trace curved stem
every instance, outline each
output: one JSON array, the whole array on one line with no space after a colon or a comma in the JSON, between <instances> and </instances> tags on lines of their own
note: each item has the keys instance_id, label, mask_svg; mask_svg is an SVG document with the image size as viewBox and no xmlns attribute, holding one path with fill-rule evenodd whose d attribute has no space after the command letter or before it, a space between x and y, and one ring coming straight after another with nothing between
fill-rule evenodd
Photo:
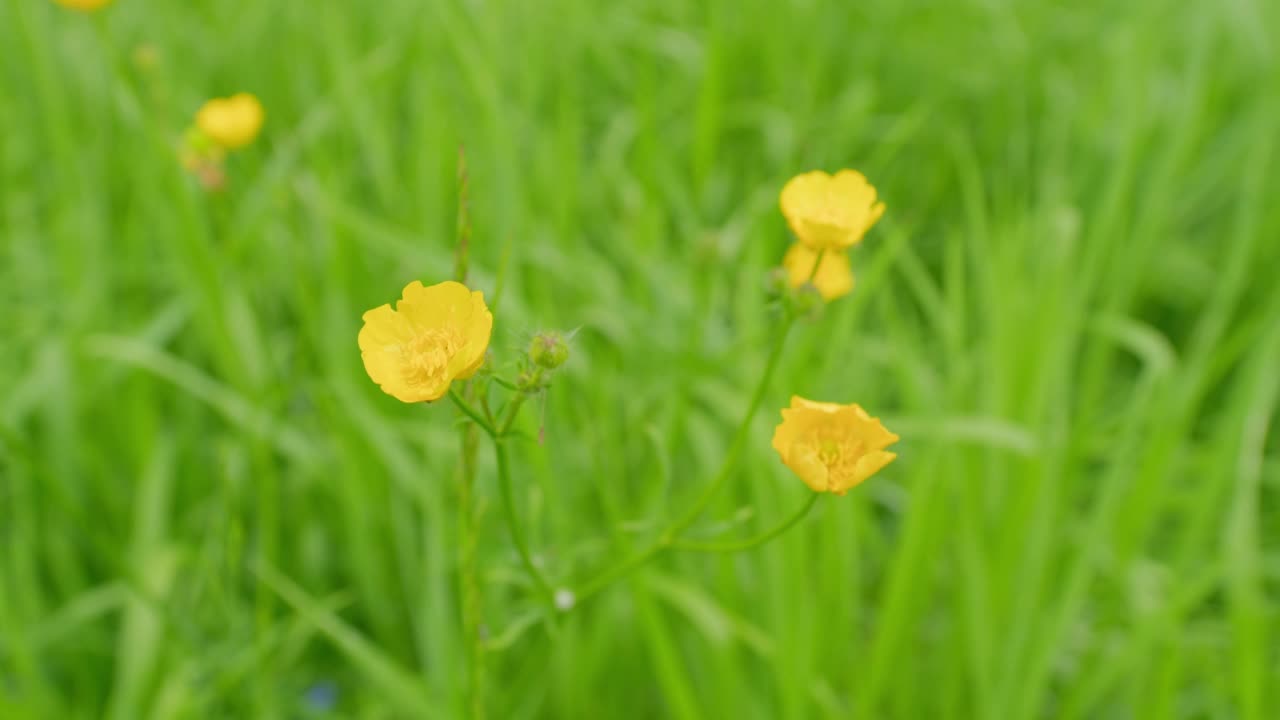
<instances>
[{"instance_id":1,"label":"curved stem","mask_svg":"<svg viewBox=\"0 0 1280 720\"><path fill-rule=\"evenodd\" d=\"M687 540L676 540L670 545L674 549L700 552L719 553L726 553L742 551L764 544L785 532L802 520L810 511L823 494L815 492L800 508L780 524L767 531L752 537L737 541L721 542L703 542Z\"/></svg>"},{"instance_id":2,"label":"curved stem","mask_svg":"<svg viewBox=\"0 0 1280 720\"><path fill-rule=\"evenodd\" d=\"M482 414L478 411L465 399L454 388L450 388L449 395L454 404L483 430L491 437L495 437L496 431L492 425L488 422Z\"/></svg>"},{"instance_id":3,"label":"curved stem","mask_svg":"<svg viewBox=\"0 0 1280 720\"><path fill-rule=\"evenodd\" d=\"M769 355L765 368L718 472L714 478L694 504L666 533L669 538L674 537L694 523L710 503L731 474L749 434L752 421L768 389L771 378L778 366L786 344L786 340L795 318L788 316Z\"/></svg>"},{"instance_id":4,"label":"curved stem","mask_svg":"<svg viewBox=\"0 0 1280 720\"><path fill-rule=\"evenodd\" d=\"M605 570L573 591L577 602L597 593L628 574L645 563L655 555L671 545L670 539L664 534L651 544L642 550L633 554L621 562Z\"/></svg>"},{"instance_id":5,"label":"curved stem","mask_svg":"<svg viewBox=\"0 0 1280 720\"><path fill-rule=\"evenodd\" d=\"M500 494L507 523L518 552L526 571L549 606L554 607L554 594L550 586L534 563L523 533L517 520L511 487L509 465L505 446L497 434L492 436L498 472Z\"/></svg>"},{"instance_id":6,"label":"curved stem","mask_svg":"<svg viewBox=\"0 0 1280 720\"><path fill-rule=\"evenodd\" d=\"M679 534L697 520L730 475L749 433L750 426L767 390L771 379L780 361L788 334L794 322L794 316L788 315L767 360L765 368L720 468L715 477L690 509L678 520L662 532L651 544L629 556L619 563L606 569L580 586L575 592L579 600L594 594L642 565L658 553L674 545Z\"/></svg>"}]
</instances>

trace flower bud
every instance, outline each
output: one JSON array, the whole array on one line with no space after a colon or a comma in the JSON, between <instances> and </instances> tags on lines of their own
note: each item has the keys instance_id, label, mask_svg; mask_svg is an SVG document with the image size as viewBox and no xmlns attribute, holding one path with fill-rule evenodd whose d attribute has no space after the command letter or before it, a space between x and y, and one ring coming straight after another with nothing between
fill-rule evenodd
<instances>
[{"instance_id":1,"label":"flower bud","mask_svg":"<svg viewBox=\"0 0 1280 720\"><path fill-rule=\"evenodd\" d=\"M814 284L807 282L795 288L791 295L792 308L796 316L811 322L821 319L826 303L820 291Z\"/></svg>"},{"instance_id":2,"label":"flower bud","mask_svg":"<svg viewBox=\"0 0 1280 720\"><path fill-rule=\"evenodd\" d=\"M781 267L777 267L770 270L765 278L764 285L764 289L767 297L771 300L776 300L786 297L790 290L789 276L787 270Z\"/></svg>"},{"instance_id":3,"label":"flower bud","mask_svg":"<svg viewBox=\"0 0 1280 720\"><path fill-rule=\"evenodd\" d=\"M549 369L554 369L564 364L569 356L568 344L559 332L544 332L535 336L531 342L529 350L530 361L537 367Z\"/></svg>"}]
</instances>

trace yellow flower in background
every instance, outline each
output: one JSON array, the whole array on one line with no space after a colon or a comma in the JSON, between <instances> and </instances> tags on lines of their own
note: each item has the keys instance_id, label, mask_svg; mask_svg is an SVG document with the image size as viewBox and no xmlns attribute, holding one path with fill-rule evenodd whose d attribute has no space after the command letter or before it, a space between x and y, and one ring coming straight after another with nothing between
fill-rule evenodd
<instances>
[{"instance_id":1,"label":"yellow flower in background","mask_svg":"<svg viewBox=\"0 0 1280 720\"><path fill-rule=\"evenodd\" d=\"M786 465L814 490L842 495L874 474L896 458L896 454L883 449L898 441L899 437L885 428L878 419L870 416L857 404L844 405L812 401L793 395L790 408L782 410L783 421L776 428L772 443Z\"/></svg>"},{"instance_id":2,"label":"yellow flower in background","mask_svg":"<svg viewBox=\"0 0 1280 720\"><path fill-rule=\"evenodd\" d=\"M90 11L98 9L110 4L111 0L53 0L58 4L73 9Z\"/></svg>"},{"instance_id":3,"label":"yellow flower in background","mask_svg":"<svg viewBox=\"0 0 1280 720\"><path fill-rule=\"evenodd\" d=\"M491 335L493 319L480 291L472 291L459 282L447 281L428 287L416 280L405 287L402 298L393 310L389 304L365 312L358 342L367 374L386 392L404 402L412 403L437 400L447 392L452 381L471 377L483 364Z\"/></svg>"},{"instance_id":4,"label":"yellow flower in background","mask_svg":"<svg viewBox=\"0 0 1280 720\"><path fill-rule=\"evenodd\" d=\"M855 280L848 254L843 251L827 251L821 254L821 260L816 273L813 272L815 262L819 262L819 253L800 243L795 243L788 250L783 259L783 266L786 272L790 287L798 287L811 280L824 300L828 302L850 293L854 287Z\"/></svg>"},{"instance_id":5,"label":"yellow flower in background","mask_svg":"<svg viewBox=\"0 0 1280 720\"><path fill-rule=\"evenodd\" d=\"M867 231L881 216L885 209L884 203L876 201L876 190L860 172L842 169L833 176L821 171L814 171L794 177L784 187L780 196L781 210L800 242L816 251L845 249L860 242Z\"/></svg>"},{"instance_id":6,"label":"yellow flower in background","mask_svg":"<svg viewBox=\"0 0 1280 720\"><path fill-rule=\"evenodd\" d=\"M258 134L264 121L264 110L256 96L248 93L240 93L228 98L217 98L207 101L196 114L196 124L200 131L211 140L226 149L237 149L245 146L252 142Z\"/></svg>"}]
</instances>

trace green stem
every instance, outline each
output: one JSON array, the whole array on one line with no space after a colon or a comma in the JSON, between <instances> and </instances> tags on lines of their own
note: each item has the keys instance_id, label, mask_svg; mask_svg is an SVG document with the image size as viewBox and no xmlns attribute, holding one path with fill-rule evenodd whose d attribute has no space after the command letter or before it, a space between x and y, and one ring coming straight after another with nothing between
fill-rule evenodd
<instances>
[{"instance_id":1,"label":"green stem","mask_svg":"<svg viewBox=\"0 0 1280 720\"><path fill-rule=\"evenodd\" d=\"M578 602L599 592L644 564L654 556L673 544L670 539L665 533L644 549L630 556L622 562L607 569L583 584L574 592L575 598Z\"/></svg>"},{"instance_id":2,"label":"green stem","mask_svg":"<svg viewBox=\"0 0 1280 720\"><path fill-rule=\"evenodd\" d=\"M673 538L694 523L710 503L734 470L738 458L749 436L752 422L767 391L771 380L779 364L786 345L786 340L795 318L788 316L769 355L765 368L718 472L716 476L689 510L667 532L668 538Z\"/></svg>"},{"instance_id":3,"label":"green stem","mask_svg":"<svg viewBox=\"0 0 1280 720\"><path fill-rule=\"evenodd\" d=\"M812 284L818 272L822 260L827 250L823 249L824 250L819 250L816 257L808 278L807 282Z\"/></svg>"},{"instance_id":4,"label":"green stem","mask_svg":"<svg viewBox=\"0 0 1280 720\"><path fill-rule=\"evenodd\" d=\"M654 556L675 544L680 533L694 523L709 504L730 475L749 434L751 423L767 391L771 379L779 364L789 332L794 323L794 316L788 315L767 360L765 368L719 470L714 478L688 512L662 532L651 544L585 582L575 593L578 601L598 592L642 565Z\"/></svg>"},{"instance_id":5,"label":"green stem","mask_svg":"<svg viewBox=\"0 0 1280 720\"><path fill-rule=\"evenodd\" d=\"M476 471L476 458L479 437L477 427L467 425L461 428L460 434L462 455L459 488L459 555L464 643L468 668L467 679L468 703L472 720L481 720L484 715L483 697L484 649L481 634L481 611L482 606L477 557L478 533L478 520L474 498Z\"/></svg>"},{"instance_id":6,"label":"green stem","mask_svg":"<svg viewBox=\"0 0 1280 720\"><path fill-rule=\"evenodd\" d=\"M519 392L515 397L510 400L506 409L503 421L498 427L497 431L499 436L505 436L510 430L517 416L520 409L527 398L527 394L523 392Z\"/></svg>"},{"instance_id":7,"label":"green stem","mask_svg":"<svg viewBox=\"0 0 1280 720\"><path fill-rule=\"evenodd\" d=\"M507 523L519 555L528 574L550 607L554 608L554 594L549 584L533 562L525 537L517 520L511 487L509 465L505 446L498 435L492 436L499 477L499 488Z\"/></svg>"},{"instance_id":8,"label":"green stem","mask_svg":"<svg viewBox=\"0 0 1280 720\"><path fill-rule=\"evenodd\" d=\"M495 429L485 418L481 413L477 410L453 388L450 388L449 395L454 404L492 438L496 438L497 432Z\"/></svg>"},{"instance_id":9,"label":"green stem","mask_svg":"<svg viewBox=\"0 0 1280 720\"><path fill-rule=\"evenodd\" d=\"M785 532L802 520L810 511L823 494L815 492L798 510L777 526L765 532L743 540L724 542L703 542L688 540L675 540L670 545L674 549L700 552L719 553L726 553L742 551L764 544Z\"/></svg>"}]
</instances>

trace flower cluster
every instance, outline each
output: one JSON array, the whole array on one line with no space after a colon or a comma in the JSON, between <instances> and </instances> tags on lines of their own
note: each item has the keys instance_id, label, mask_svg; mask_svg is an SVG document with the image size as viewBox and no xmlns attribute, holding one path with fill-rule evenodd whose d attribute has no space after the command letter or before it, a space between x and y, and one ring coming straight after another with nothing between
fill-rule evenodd
<instances>
[{"instance_id":1,"label":"flower cluster","mask_svg":"<svg viewBox=\"0 0 1280 720\"><path fill-rule=\"evenodd\" d=\"M358 341L367 374L387 393L406 403L429 402L445 396L454 381L471 379L484 366L494 319L481 294L453 280L426 287L416 280L405 288L395 310L386 304L366 312ZM786 286L816 295L825 303L851 292L855 283L847 250L858 244L884 212L884 204L876 201L876 191L859 172L844 169L832 176L817 170L788 181L781 194L781 209L798 240L787 252L782 263ZM900 439L857 404L844 405L812 401L796 396L784 411L771 443L785 464L813 490L842 495L880 470L897 456L885 448ZM568 346L562 334L550 331L534 336L513 382L503 383L523 395L545 390L549 374L568 360ZM212 104L200 112L197 120L204 134L227 148L250 141L254 133L238 117L248 111Z\"/></svg>"},{"instance_id":2,"label":"flower cluster","mask_svg":"<svg viewBox=\"0 0 1280 720\"><path fill-rule=\"evenodd\" d=\"M265 118L263 107L257 97L248 93L239 93L227 98L217 98L207 101L197 112L193 123L184 134L180 151L180 157L184 167L194 175L206 189L214 190L221 189L225 183L224 165L227 152L245 148L258 136Z\"/></svg>"},{"instance_id":3,"label":"flower cluster","mask_svg":"<svg viewBox=\"0 0 1280 720\"><path fill-rule=\"evenodd\" d=\"M877 200L877 191L860 172L844 169L832 175L818 170L793 177L780 193L780 207L797 240L784 255L782 278L794 292L791 298L793 309L804 312L850 293L856 284L848 251L862 242L866 234L884 213L885 205ZM813 491L843 494L878 471L897 456L883 449L898 440L898 436L885 429L879 420L868 415L859 404L843 405L809 400L796 396L782 413L783 421L776 429L772 444L786 466L798 475Z\"/></svg>"}]
</instances>

